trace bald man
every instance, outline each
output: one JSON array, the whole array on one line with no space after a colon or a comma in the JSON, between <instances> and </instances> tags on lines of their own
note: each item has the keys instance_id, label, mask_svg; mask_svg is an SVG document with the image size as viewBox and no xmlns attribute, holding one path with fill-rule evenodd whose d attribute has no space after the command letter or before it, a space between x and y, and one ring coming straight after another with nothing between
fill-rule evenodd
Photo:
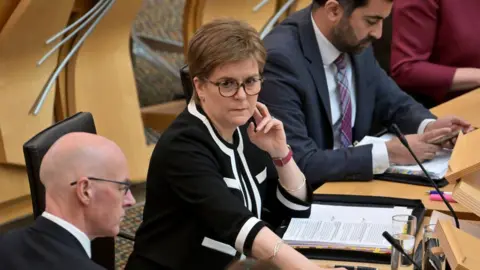
<instances>
[{"instance_id":1,"label":"bald man","mask_svg":"<svg viewBox=\"0 0 480 270\"><path fill-rule=\"evenodd\" d=\"M46 209L30 227L9 232L0 239L0 269L36 269L40 270L67 269L71 270L98 269L104 269L91 260L91 251L90 246L91 240L97 237L110 237L118 234L120 223L125 213L124 208L132 205L136 202L129 189L130 185L128 168L126 158L120 148L113 142L103 137L87 133L69 133L55 142L43 158L40 170L40 178L46 189Z\"/></svg>"}]
</instances>

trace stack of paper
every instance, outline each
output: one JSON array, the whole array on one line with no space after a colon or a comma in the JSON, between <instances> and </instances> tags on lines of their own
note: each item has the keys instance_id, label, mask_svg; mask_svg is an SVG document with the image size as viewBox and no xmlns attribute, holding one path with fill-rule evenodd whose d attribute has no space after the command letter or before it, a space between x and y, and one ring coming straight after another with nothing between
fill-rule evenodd
<instances>
[{"instance_id":1,"label":"stack of paper","mask_svg":"<svg viewBox=\"0 0 480 270\"><path fill-rule=\"evenodd\" d=\"M446 174L448 170L448 166L451 155L451 150L443 150L438 152L435 158L429 161L422 162L422 164L432 179L443 179ZM412 175L425 176L419 165L393 165L388 168L386 172L389 173ZM379 138L367 136L359 143L357 145L373 144L377 142L385 142L393 138L394 136L390 134L387 134Z\"/></svg>"},{"instance_id":2,"label":"stack of paper","mask_svg":"<svg viewBox=\"0 0 480 270\"><path fill-rule=\"evenodd\" d=\"M390 244L383 238L382 234L385 230L391 232L392 224L392 216L400 214L411 214L412 210L405 207L381 208L370 207L340 206L313 204L310 218L306 219L296 218L292 218L283 238L285 242L295 247L307 247L322 248L363 250L367 251L388 253L390 249Z\"/></svg>"}]
</instances>

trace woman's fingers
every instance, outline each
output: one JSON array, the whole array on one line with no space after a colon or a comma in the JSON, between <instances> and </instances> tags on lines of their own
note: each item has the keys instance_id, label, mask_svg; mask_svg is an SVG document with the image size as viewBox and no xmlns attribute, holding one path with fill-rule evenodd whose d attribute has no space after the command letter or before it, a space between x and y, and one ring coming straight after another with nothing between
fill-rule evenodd
<instances>
[{"instance_id":1,"label":"woman's fingers","mask_svg":"<svg viewBox=\"0 0 480 270\"><path fill-rule=\"evenodd\" d=\"M264 118L267 117L271 117L271 116L268 109L263 103L259 102L257 102L256 105L256 107Z\"/></svg>"},{"instance_id":2,"label":"woman's fingers","mask_svg":"<svg viewBox=\"0 0 480 270\"><path fill-rule=\"evenodd\" d=\"M257 109L259 108L255 108L254 110L253 117L255 121L255 122L257 125L258 126L263 118L259 110Z\"/></svg>"}]
</instances>

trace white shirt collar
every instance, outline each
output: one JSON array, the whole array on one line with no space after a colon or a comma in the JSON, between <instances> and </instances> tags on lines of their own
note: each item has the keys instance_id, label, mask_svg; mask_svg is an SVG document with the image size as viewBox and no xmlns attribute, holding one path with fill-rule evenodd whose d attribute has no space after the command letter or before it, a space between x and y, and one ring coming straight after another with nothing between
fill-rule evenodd
<instances>
[{"instance_id":1,"label":"white shirt collar","mask_svg":"<svg viewBox=\"0 0 480 270\"><path fill-rule=\"evenodd\" d=\"M312 15L311 14L311 18L316 38L318 44L322 59L324 65L328 66L334 62L338 57L341 53L324 35L320 30L316 24L314 20Z\"/></svg>"},{"instance_id":2,"label":"white shirt collar","mask_svg":"<svg viewBox=\"0 0 480 270\"><path fill-rule=\"evenodd\" d=\"M91 242L87 235L75 226L68 222L64 220L45 211L42 214L43 217L55 223L63 228L69 232L78 240L85 250L89 258L91 258Z\"/></svg>"}]
</instances>

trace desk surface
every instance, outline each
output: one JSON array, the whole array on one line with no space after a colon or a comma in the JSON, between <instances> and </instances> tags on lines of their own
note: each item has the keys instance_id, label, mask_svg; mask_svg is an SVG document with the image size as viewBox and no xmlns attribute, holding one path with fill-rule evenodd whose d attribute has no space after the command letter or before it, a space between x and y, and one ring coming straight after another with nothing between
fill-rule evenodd
<instances>
[{"instance_id":1,"label":"desk surface","mask_svg":"<svg viewBox=\"0 0 480 270\"><path fill-rule=\"evenodd\" d=\"M429 187L404 184L385 181L374 180L369 182L342 182L328 183L317 189L314 193L321 194L340 194L353 195L380 196L411 199L421 199L427 210L449 211L443 202L430 201L429 196L426 192L433 189ZM480 115L477 110L480 106L480 88L466 94L432 109L432 112L439 117L453 114L466 120L476 127L480 127ZM316 263L321 266L330 266L339 265L375 267L379 270L390 270L390 265L382 264L373 264L354 262L330 261L325 261L317 260ZM451 203L459 218L463 216L468 219L479 219L472 212L461 205L457 203ZM442 189L446 191L452 191L454 186L451 184ZM417 236L417 244L422 236L422 229ZM427 216L422 224L426 224L431 219Z\"/></svg>"},{"instance_id":2,"label":"desk surface","mask_svg":"<svg viewBox=\"0 0 480 270\"><path fill-rule=\"evenodd\" d=\"M353 195L378 196L412 199L421 199L427 210L449 211L446 207L443 202L434 201L430 201L429 196L426 192L433 189L429 187L413 185L377 180L374 180L369 182L338 182L326 183L315 191L316 194L340 194ZM471 214L472 212L461 205L457 203L451 203L452 206L458 214ZM452 191L454 186L451 184L442 189L445 191Z\"/></svg>"},{"instance_id":3,"label":"desk surface","mask_svg":"<svg viewBox=\"0 0 480 270\"><path fill-rule=\"evenodd\" d=\"M478 113L478 109L480 106L480 88L479 88L468 93L456 98L452 100L437 106L431 109L432 113L439 117L450 115L455 115L464 119L476 127L480 127L480 114Z\"/></svg>"},{"instance_id":4,"label":"desk surface","mask_svg":"<svg viewBox=\"0 0 480 270\"><path fill-rule=\"evenodd\" d=\"M324 194L342 194L353 195L380 196L401 198L414 199L421 199L428 210L449 211L443 202L434 201L430 201L429 196L426 192L434 188L383 181L374 181L368 182L343 182L327 183L315 191L315 193ZM480 88L479 88L432 109L432 112L439 117L454 114L465 119L475 126L480 128L480 113L477 111L480 106ZM457 203L451 203L454 210L460 215L464 214L471 215L471 211ZM454 186L450 184L442 190L448 191L452 191Z\"/></svg>"}]
</instances>

